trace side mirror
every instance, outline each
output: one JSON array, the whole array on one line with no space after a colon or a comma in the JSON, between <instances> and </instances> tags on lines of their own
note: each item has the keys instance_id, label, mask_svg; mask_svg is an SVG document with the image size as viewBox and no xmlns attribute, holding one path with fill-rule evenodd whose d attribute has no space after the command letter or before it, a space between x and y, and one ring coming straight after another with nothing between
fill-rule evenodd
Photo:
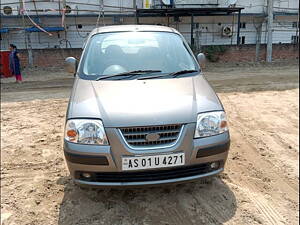
<instances>
[{"instance_id":1,"label":"side mirror","mask_svg":"<svg viewBox=\"0 0 300 225\"><path fill-rule=\"evenodd\" d=\"M197 55L197 59L200 65L200 66L204 66L206 62L206 58L204 54L205 53L200 53Z\"/></svg>"},{"instance_id":2,"label":"side mirror","mask_svg":"<svg viewBox=\"0 0 300 225\"><path fill-rule=\"evenodd\" d=\"M75 75L75 74L77 70L77 60L73 57L67 57L65 60L65 68L66 72L71 73Z\"/></svg>"}]
</instances>

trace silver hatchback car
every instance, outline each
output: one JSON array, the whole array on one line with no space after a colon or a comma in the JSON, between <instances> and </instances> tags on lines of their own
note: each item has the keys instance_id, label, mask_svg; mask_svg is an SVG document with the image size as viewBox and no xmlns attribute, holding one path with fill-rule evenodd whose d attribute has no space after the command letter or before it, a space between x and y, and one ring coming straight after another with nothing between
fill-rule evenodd
<instances>
[{"instance_id":1,"label":"silver hatchback car","mask_svg":"<svg viewBox=\"0 0 300 225\"><path fill-rule=\"evenodd\" d=\"M67 70L75 74L75 80L67 111L64 139L64 152L68 167L71 175L77 183L95 186L139 186L183 182L211 176L223 171L230 144L230 138L225 114L222 104L213 90L204 77L197 61L187 43L181 34L173 28L159 26L137 25L103 27L95 29L89 35L79 62L73 57L66 58ZM200 53L198 59L202 58Z\"/></svg>"}]
</instances>

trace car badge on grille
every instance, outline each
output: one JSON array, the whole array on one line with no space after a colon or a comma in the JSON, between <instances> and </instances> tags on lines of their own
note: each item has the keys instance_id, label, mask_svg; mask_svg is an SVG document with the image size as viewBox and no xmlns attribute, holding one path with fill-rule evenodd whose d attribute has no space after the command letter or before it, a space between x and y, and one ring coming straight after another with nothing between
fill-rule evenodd
<instances>
[{"instance_id":1,"label":"car badge on grille","mask_svg":"<svg viewBox=\"0 0 300 225\"><path fill-rule=\"evenodd\" d=\"M157 141L160 139L160 135L156 133L151 133L147 134L145 138L148 142Z\"/></svg>"}]
</instances>

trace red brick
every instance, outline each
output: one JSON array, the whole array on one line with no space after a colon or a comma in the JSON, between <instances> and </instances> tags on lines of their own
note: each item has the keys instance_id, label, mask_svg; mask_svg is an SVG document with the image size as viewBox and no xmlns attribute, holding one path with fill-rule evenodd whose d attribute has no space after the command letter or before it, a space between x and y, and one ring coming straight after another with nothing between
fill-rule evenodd
<instances>
[{"instance_id":1,"label":"red brick","mask_svg":"<svg viewBox=\"0 0 300 225\"><path fill-rule=\"evenodd\" d=\"M33 51L33 66L38 67L63 67L65 58L71 56L75 57L79 59L82 53L82 49L37 49ZM224 54L219 55L219 62L255 62L255 45L241 45L239 46L226 46L227 50ZM274 44L273 47L273 60L288 60L299 59L299 45L285 44L278 45ZM21 50L21 63L23 67L28 66L28 54L27 50ZM261 61L265 61L266 55L266 45L261 45L260 58Z\"/></svg>"}]
</instances>

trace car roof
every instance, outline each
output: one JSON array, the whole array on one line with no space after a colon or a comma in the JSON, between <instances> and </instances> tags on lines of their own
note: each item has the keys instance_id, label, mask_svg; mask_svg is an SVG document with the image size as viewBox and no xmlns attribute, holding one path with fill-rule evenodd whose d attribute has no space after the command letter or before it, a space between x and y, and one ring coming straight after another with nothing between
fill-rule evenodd
<instances>
[{"instance_id":1,"label":"car roof","mask_svg":"<svg viewBox=\"0 0 300 225\"><path fill-rule=\"evenodd\" d=\"M136 31L134 32L143 31L170 32L179 34L179 32L173 28L168 27L164 26L152 25L114 25L112 26L105 26L97 28L96 28L91 32L91 36L95 34L101 33L116 32L129 32Z\"/></svg>"}]
</instances>

